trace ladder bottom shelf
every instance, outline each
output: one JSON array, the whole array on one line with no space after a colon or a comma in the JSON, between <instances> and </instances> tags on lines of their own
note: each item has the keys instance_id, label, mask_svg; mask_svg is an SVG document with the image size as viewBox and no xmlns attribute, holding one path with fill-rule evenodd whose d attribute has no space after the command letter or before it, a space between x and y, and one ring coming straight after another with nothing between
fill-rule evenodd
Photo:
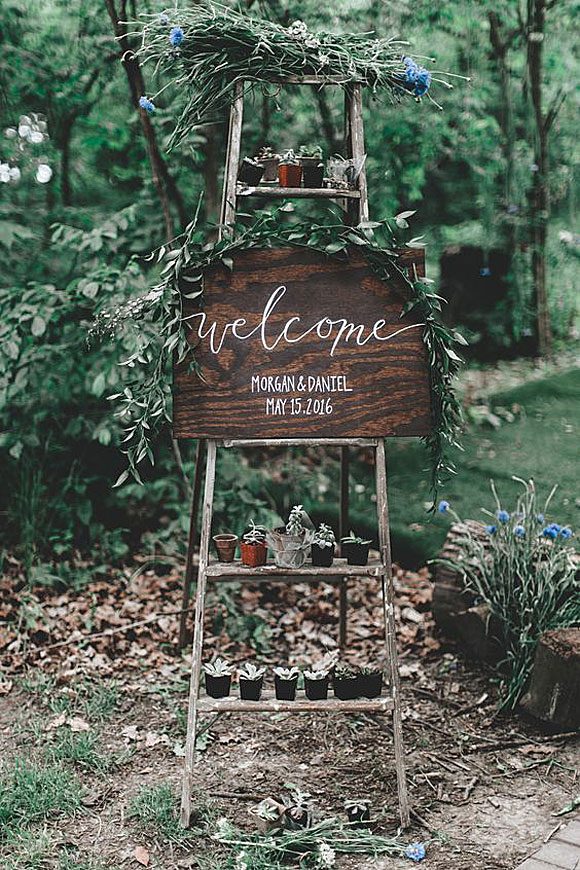
<instances>
[{"instance_id":1,"label":"ladder bottom shelf","mask_svg":"<svg viewBox=\"0 0 580 870\"><path fill-rule=\"evenodd\" d=\"M330 188L295 188L263 185L253 186L238 183L236 190L237 197L254 196L269 198L338 199L346 199L361 200L360 190L352 189Z\"/></svg>"},{"instance_id":2,"label":"ladder bottom shelf","mask_svg":"<svg viewBox=\"0 0 580 870\"><path fill-rule=\"evenodd\" d=\"M315 579L319 577L325 579L333 577L338 579L350 576L364 576L381 577L385 572L384 566L378 561L371 562L365 566L348 565L346 559L334 559L332 567L319 567L308 563L299 568L282 568L272 563L253 568L244 566L239 560L230 563L210 562L206 570L206 575L211 578L249 579L253 577L263 577L273 579L277 577L286 578L290 577Z\"/></svg>"},{"instance_id":3,"label":"ladder bottom shelf","mask_svg":"<svg viewBox=\"0 0 580 870\"><path fill-rule=\"evenodd\" d=\"M343 700L333 697L323 700L309 700L300 689L294 701L277 700L273 691L266 690L259 701L248 701L233 697L215 699L203 694L198 698L198 712L204 713L243 712L251 713L262 712L296 712L343 713L388 712L393 709L393 698L387 695L372 699L365 698L349 700Z\"/></svg>"}]
</instances>

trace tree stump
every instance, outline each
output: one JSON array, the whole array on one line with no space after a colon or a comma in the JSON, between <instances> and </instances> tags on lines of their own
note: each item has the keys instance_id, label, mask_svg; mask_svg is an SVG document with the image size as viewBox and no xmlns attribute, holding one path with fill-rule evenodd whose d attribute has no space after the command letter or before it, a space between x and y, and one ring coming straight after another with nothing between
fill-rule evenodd
<instances>
[{"instance_id":1,"label":"tree stump","mask_svg":"<svg viewBox=\"0 0 580 870\"><path fill-rule=\"evenodd\" d=\"M559 730L571 731L580 728L580 628L568 628L545 632L540 639L536 652L529 690L522 701L522 706L527 713Z\"/></svg>"}]
</instances>

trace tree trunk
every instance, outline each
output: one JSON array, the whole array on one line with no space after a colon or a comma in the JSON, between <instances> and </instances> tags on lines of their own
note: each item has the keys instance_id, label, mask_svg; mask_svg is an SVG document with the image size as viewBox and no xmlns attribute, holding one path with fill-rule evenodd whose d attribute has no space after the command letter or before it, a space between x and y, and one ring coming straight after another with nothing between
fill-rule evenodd
<instances>
[{"instance_id":1,"label":"tree trunk","mask_svg":"<svg viewBox=\"0 0 580 870\"><path fill-rule=\"evenodd\" d=\"M522 702L522 707L532 716L562 730L574 730L580 728L580 629L576 628L554 630L544 633L539 642L536 652L529 690Z\"/></svg>"},{"instance_id":2,"label":"tree trunk","mask_svg":"<svg viewBox=\"0 0 580 870\"><path fill-rule=\"evenodd\" d=\"M504 35L504 29L497 13L493 11L489 13L490 37L493 59L496 65L499 82L498 95L499 106L498 121L502 135L501 145L504 162L503 189L501 200L507 213L509 206L514 204L513 180L515 160L514 154L515 148L515 136L512 99L512 91L508 58L510 39ZM515 249L515 234L514 221L505 218L502 222L504 241L507 253L512 256Z\"/></svg>"}]
</instances>

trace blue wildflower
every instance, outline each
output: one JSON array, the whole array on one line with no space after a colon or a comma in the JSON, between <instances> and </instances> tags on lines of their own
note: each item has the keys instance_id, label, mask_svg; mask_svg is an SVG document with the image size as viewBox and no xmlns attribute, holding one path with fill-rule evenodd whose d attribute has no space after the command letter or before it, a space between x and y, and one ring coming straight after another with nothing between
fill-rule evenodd
<instances>
[{"instance_id":1,"label":"blue wildflower","mask_svg":"<svg viewBox=\"0 0 580 870\"><path fill-rule=\"evenodd\" d=\"M516 525L514 528L514 535L517 537L521 538L525 537L525 530L524 526L520 525Z\"/></svg>"},{"instance_id":2,"label":"blue wildflower","mask_svg":"<svg viewBox=\"0 0 580 870\"><path fill-rule=\"evenodd\" d=\"M139 100L139 106L143 109L150 114L154 112L156 108L153 102L145 96L141 96Z\"/></svg>"},{"instance_id":3,"label":"blue wildflower","mask_svg":"<svg viewBox=\"0 0 580 870\"><path fill-rule=\"evenodd\" d=\"M431 74L426 68L420 68L416 77L414 92L415 96L423 96L429 89L431 82Z\"/></svg>"},{"instance_id":4,"label":"blue wildflower","mask_svg":"<svg viewBox=\"0 0 580 870\"><path fill-rule=\"evenodd\" d=\"M487 525L485 529L486 531L489 535L493 535L495 534L497 530L497 526L495 525Z\"/></svg>"},{"instance_id":5,"label":"blue wildflower","mask_svg":"<svg viewBox=\"0 0 580 870\"><path fill-rule=\"evenodd\" d=\"M415 84L417 76L419 72L419 68L416 62L412 58L408 57L403 57L403 62L406 68L405 78L406 82L411 84Z\"/></svg>"},{"instance_id":6,"label":"blue wildflower","mask_svg":"<svg viewBox=\"0 0 580 870\"><path fill-rule=\"evenodd\" d=\"M550 526L546 526L542 531L542 535L547 538L551 538L549 539L554 540L558 537L558 532Z\"/></svg>"},{"instance_id":7,"label":"blue wildflower","mask_svg":"<svg viewBox=\"0 0 580 870\"><path fill-rule=\"evenodd\" d=\"M567 527L565 527L560 530L559 534L562 539L567 540L571 538L573 533L571 529Z\"/></svg>"},{"instance_id":8,"label":"blue wildflower","mask_svg":"<svg viewBox=\"0 0 580 870\"><path fill-rule=\"evenodd\" d=\"M419 862L423 860L426 855L426 851L425 847L423 843L412 843L407 846L405 850L405 857L406 857L415 862Z\"/></svg>"},{"instance_id":9,"label":"blue wildflower","mask_svg":"<svg viewBox=\"0 0 580 870\"><path fill-rule=\"evenodd\" d=\"M480 268L480 277L490 277L492 273L490 267L484 267Z\"/></svg>"},{"instance_id":10,"label":"blue wildflower","mask_svg":"<svg viewBox=\"0 0 580 870\"><path fill-rule=\"evenodd\" d=\"M536 520L539 524L543 524L545 520L544 514L543 513L539 513L536 517Z\"/></svg>"},{"instance_id":11,"label":"blue wildflower","mask_svg":"<svg viewBox=\"0 0 580 870\"><path fill-rule=\"evenodd\" d=\"M450 506L448 501L442 499L439 503L438 508L438 512L442 513L443 514L447 512Z\"/></svg>"},{"instance_id":12,"label":"blue wildflower","mask_svg":"<svg viewBox=\"0 0 580 870\"><path fill-rule=\"evenodd\" d=\"M549 523L549 528L554 530L557 534L558 533L560 532L562 528L559 524L555 523L551 523L550 525Z\"/></svg>"},{"instance_id":13,"label":"blue wildflower","mask_svg":"<svg viewBox=\"0 0 580 870\"><path fill-rule=\"evenodd\" d=\"M506 511L502 509L501 509L499 510L498 510L496 515L498 520L502 523L506 523L508 522L510 518L510 514Z\"/></svg>"},{"instance_id":14,"label":"blue wildflower","mask_svg":"<svg viewBox=\"0 0 580 870\"><path fill-rule=\"evenodd\" d=\"M169 40L172 46L176 47L180 46L184 39L184 33L181 27L173 27L170 32Z\"/></svg>"},{"instance_id":15,"label":"blue wildflower","mask_svg":"<svg viewBox=\"0 0 580 870\"><path fill-rule=\"evenodd\" d=\"M431 74L425 67L420 67L412 58L405 56L401 59L405 67L405 75L404 79L407 90L412 90L413 94L419 97L424 95L429 89L431 82Z\"/></svg>"}]
</instances>

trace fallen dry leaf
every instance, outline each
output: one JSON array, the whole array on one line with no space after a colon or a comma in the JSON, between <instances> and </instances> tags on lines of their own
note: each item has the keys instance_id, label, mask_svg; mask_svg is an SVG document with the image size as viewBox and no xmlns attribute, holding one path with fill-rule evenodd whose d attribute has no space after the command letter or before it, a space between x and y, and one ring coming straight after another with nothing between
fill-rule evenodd
<instances>
[{"instance_id":1,"label":"fallen dry leaf","mask_svg":"<svg viewBox=\"0 0 580 870\"><path fill-rule=\"evenodd\" d=\"M141 846L137 846L134 851L133 855L136 861L144 867L148 867L150 862L150 854L148 850Z\"/></svg>"},{"instance_id":2,"label":"fallen dry leaf","mask_svg":"<svg viewBox=\"0 0 580 870\"><path fill-rule=\"evenodd\" d=\"M138 740L140 736L138 733L138 726L133 725L131 726L126 726L122 729L121 734L130 740Z\"/></svg>"},{"instance_id":3,"label":"fallen dry leaf","mask_svg":"<svg viewBox=\"0 0 580 870\"><path fill-rule=\"evenodd\" d=\"M68 718L67 723L69 726L71 731L77 733L90 731L90 726L88 722L79 717L74 717Z\"/></svg>"},{"instance_id":4,"label":"fallen dry leaf","mask_svg":"<svg viewBox=\"0 0 580 870\"><path fill-rule=\"evenodd\" d=\"M66 724L67 718L66 713L63 712L53 719L46 724L45 729L47 731L56 729Z\"/></svg>"},{"instance_id":5,"label":"fallen dry leaf","mask_svg":"<svg viewBox=\"0 0 580 870\"><path fill-rule=\"evenodd\" d=\"M4 682L0 681L0 695L6 695L10 692L13 687L13 682L11 681L6 681Z\"/></svg>"}]
</instances>

